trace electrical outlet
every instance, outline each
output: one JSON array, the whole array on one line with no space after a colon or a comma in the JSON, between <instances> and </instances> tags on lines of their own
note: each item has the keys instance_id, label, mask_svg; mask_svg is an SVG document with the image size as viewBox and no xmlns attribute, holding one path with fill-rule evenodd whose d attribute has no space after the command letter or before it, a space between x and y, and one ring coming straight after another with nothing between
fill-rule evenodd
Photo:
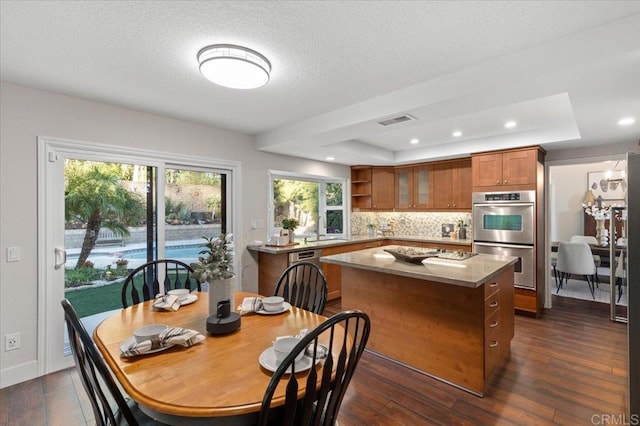
<instances>
[{"instance_id":1,"label":"electrical outlet","mask_svg":"<svg viewBox=\"0 0 640 426\"><path fill-rule=\"evenodd\" d=\"M9 351L19 349L20 347L20 333L14 333L10 334L5 335L5 351Z\"/></svg>"}]
</instances>

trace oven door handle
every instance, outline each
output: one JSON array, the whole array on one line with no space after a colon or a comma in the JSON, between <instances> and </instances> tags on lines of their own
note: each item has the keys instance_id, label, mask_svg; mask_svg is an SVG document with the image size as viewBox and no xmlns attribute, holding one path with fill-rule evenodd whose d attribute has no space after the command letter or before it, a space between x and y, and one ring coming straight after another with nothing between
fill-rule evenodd
<instances>
[{"instance_id":1,"label":"oven door handle","mask_svg":"<svg viewBox=\"0 0 640 426\"><path fill-rule=\"evenodd\" d=\"M535 247L532 245L521 245L506 243L491 243L477 242L472 243L479 246L498 247L512 248L531 249Z\"/></svg>"},{"instance_id":2,"label":"oven door handle","mask_svg":"<svg viewBox=\"0 0 640 426\"><path fill-rule=\"evenodd\" d=\"M483 204L477 203L472 206L477 207L506 207L504 206L513 207L532 207L535 205L532 203L510 203L504 202L506 203L496 203L492 204L482 203Z\"/></svg>"}]
</instances>

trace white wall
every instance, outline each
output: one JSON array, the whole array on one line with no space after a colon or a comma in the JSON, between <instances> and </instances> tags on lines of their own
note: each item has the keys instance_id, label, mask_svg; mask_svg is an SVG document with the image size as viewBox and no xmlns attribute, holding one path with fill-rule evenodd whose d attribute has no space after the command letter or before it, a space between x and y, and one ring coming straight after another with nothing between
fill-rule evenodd
<instances>
[{"instance_id":1,"label":"white wall","mask_svg":"<svg viewBox=\"0 0 640 426\"><path fill-rule=\"evenodd\" d=\"M37 315L38 289L36 264L40 261L37 257L37 136L89 142L236 161L241 163L240 218L244 232L235 236L238 246L244 248L251 240L266 240L266 229L251 230L249 224L252 219L261 219L267 223L267 169L273 169L326 176L349 177L349 167L264 153L255 150L253 137L243 134L39 90L2 82L0 88L0 260L0 379L0 388L39 375L37 368ZM257 261L245 248L240 252L241 286L248 291L257 291ZM15 332L21 333L21 349L9 352L4 352L4 335ZM6 247L20 247L22 260L14 263L6 263Z\"/></svg>"},{"instance_id":2,"label":"white wall","mask_svg":"<svg viewBox=\"0 0 640 426\"><path fill-rule=\"evenodd\" d=\"M618 165L617 170L623 170L625 162L621 160L618 164L618 160L594 161L583 162L572 164L549 164L549 170L547 191L549 191L549 215L550 241L568 241L572 235L584 235L584 219L582 205L587 189L587 178L589 172L603 172L611 169ZM614 159L624 159L624 156L614 153L608 157Z\"/></svg>"}]
</instances>

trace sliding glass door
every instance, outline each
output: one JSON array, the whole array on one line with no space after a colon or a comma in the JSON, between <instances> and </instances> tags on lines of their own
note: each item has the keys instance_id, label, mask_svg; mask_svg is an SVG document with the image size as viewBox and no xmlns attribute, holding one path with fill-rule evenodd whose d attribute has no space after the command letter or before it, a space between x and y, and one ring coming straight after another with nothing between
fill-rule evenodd
<instances>
[{"instance_id":1,"label":"sliding glass door","mask_svg":"<svg viewBox=\"0 0 640 426\"><path fill-rule=\"evenodd\" d=\"M41 214L43 254L51 268L46 268L43 275L46 304L46 320L39 323L44 329L43 344L47 347L45 373L69 366L72 362L59 301L65 297L71 302L89 332L115 310L121 309L121 291L124 280L132 270L148 261L160 258L178 259L187 263L196 262L204 236L211 237L226 231L230 223L230 211L227 183L232 175L230 170L185 162L163 161L151 156L144 158L138 155L134 159L112 152L91 152L78 143L57 147L47 146L46 162L41 163L46 178L39 182L40 195L44 202Z\"/></svg>"}]
</instances>

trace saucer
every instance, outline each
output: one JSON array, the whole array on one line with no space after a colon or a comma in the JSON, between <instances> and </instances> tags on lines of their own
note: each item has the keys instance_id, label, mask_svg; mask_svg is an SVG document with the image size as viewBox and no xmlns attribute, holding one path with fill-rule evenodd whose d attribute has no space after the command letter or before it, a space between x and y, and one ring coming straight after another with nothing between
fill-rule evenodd
<instances>
[{"instance_id":1,"label":"saucer","mask_svg":"<svg viewBox=\"0 0 640 426\"><path fill-rule=\"evenodd\" d=\"M273 315L282 313L287 311L293 306L287 302L283 302L283 306L281 310L275 311L270 311L264 310L264 308L254 311L258 314L265 315Z\"/></svg>"},{"instance_id":2,"label":"saucer","mask_svg":"<svg viewBox=\"0 0 640 426\"><path fill-rule=\"evenodd\" d=\"M275 372L278 367L275 354L273 347L269 347L260 354L259 358L259 362L262 367L271 372ZM305 355L301 359L300 361L296 362L296 372L302 372L307 370L311 368L312 364L312 359ZM318 358L317 362L321 361Z\"/></svg>"},{"instance_id":3,"label":"saucer","mask_svg":"<svg viewBox=\"0 0 640 426\"><path fill-rule=\"evenodd\" d=\"M180 306L188 305L197 301L198 297L196 294L189 294L185 299L180 302Z\"/></svg>"},{"instance_id":4,"label":"saucer","mask_svg":"<svg viewBox=\"0 0 640 426\"><path fill-rule=\"evenodd\" d=\"M126 352L131 345L135 343L136 343L135 337L133 335L125 340L125 341L120 344L120 348L121 352ZM173 346L165 346L157 349L147 351L139 355L145 355L163 351L172 347Z\"/></svg>"}]
</instances>

